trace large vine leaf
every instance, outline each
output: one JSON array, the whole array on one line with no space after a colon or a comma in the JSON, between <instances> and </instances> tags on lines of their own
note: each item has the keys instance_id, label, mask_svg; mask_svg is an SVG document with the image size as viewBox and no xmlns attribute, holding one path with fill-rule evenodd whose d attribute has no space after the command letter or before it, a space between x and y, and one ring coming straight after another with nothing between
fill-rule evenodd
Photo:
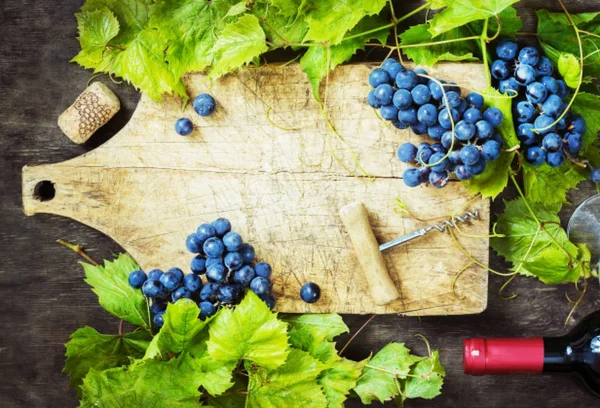
<instances>
[{"instance_id":1,"label":"large vine leaf","mask_svg":"<svg viewBox=\"0 0 600 408\"><path fill-rule=\"evenodd\" d=\"M400 386L399 380L405 379L414 364L422 359L422 358L410 354L410 350L401 343L390 343L380 350L368 363L363 370L363 374L354 390L361 400L363 404L369 404L376 399L382 403L398 395Z\"/></svg>"},{"instance_id":2,"label":"large vine leaf","mask_svg":"<svg viewBox=\"0 0 600 408\"><path fill-rule=\"evenodd\" d=\"M128 276L130 272L138 268L137 263L127 254L121 254L113 262L105 261L104 266L96 266L86 263L82 263L85 273L85 282L92 286L92 290L98 295L99 302L102 307L115 316L135 325L144 327L148 329L151 327L147 303L141 291L130 286L128 282Z\"/></svg>"},{"instance_id":3,"label":"large vine leaf","mask_svg":"<svg viewBox=\"0 0 600 408\"><path fill-rule=\"evenodd\" d=\"M79 329L72 334L70 340L66 345L66 362L63 372L69 373L69 385L76 390L78 397L82 397L80 387L86 374L92 369L100 371L129 364L130 358L141 358L150 342L152 336L146 331L141 329L122 335L104 335L99 333L93 328L86 326Z\"/></svg>"},{"instance_id":4,"label":"large vine leaf","mask_svg":"<svg viewBox=\"0 0 600 408\"><path fill-rule=\"evenodd\" d=\"M534 276L546 283L557 283L574 282L587 273L583 268L587 257L586 253L569 241L566 233L560 225L560 220L557 214L560 208L560 204L530 203L531 209L545 228L540 226L530 213L522 198L506 202L506 206L504 212L498 216L496 232L506 236L501 238L495 237L491 238L490 244L497 253L513 264L511 270L527 276Z\"/></svg>"},{"instance_id":5,"label":"large vine leaf","mask_svg":"<svg viewBox=\"0 0 600 408\"><path fill-rule=\"evenodd\" d=\"M438 9L445 8L435 16L430 22L430 32L434 37L439 35L454 28L465 25L476 20L493 19L501 13L506 8L520 0L494 0L490 1L482 0L437 0L432 3L432 8Z\"/></svg>"},{"instance_id":6,"label":"large vine leaf","mask_svg":"<svg viewBox=\"0 0 600 408\"><path fill-rule=\"evenodd\" d=\"M75 15L78 22L79 38L78 36L82 50L73 60L86 68L94 68L101 63L108 44L119 32L120 27L117 19L111 11L105 7L94 11L77 13Z\"/></svg>"},{"instance_id":7,"label":"large vine leaf","mask_svg":"<svg viewBox=\"0 0 600 408\"><path fill-rule=\"evenodd\" d=\"M317 382L317 378L323 370L324 366L317 360L303 351L292 348L284 365L275 370L269 370L265 368L250 367L246 364L249 375L248 395L246 406L250 408L267 408L286 407L321 408L327 406L327 400L320 386Z\"/></svg>"},{"instance_id":8,"label":"large vine leaf","mask_svg":"<svg viewBox=\"0 0 600 408\"><path fill-rule=\"evenodd\" d=\"M387 29L377 32L346 40L336 45L328 47L324 46L314 47L310 47L302 57L300 61L302 69L307 75L312 87L313 94L318 101L319 99L319 86L329 71L333 71L338 65L348 61L359 50L364 50L366 41L373 39L385 44L388 35ZM365 17L348 35L354 35L374 29L385 24L385 16L379 15L371 17Z\"/></svg>"},{"instance_id":9,"label":"large vine leaf","mask_svg":"<svg viewBox=\"0 0 600 408\"><path fill-rule=\"evenodd\" d=\"M118 35L110 43L114 45L124 45L133 40L146 26L150 18L150 10L153 0L86 0L81 9L84 12L92 12L97 10L108 9L112 12L119 22L120 28Z\"/></svg>"},{"instance_id":10,"label":"large vine leaf","mask_svg":"<svg viewBox=\"0 0 600 408\"><path fill-rule=\"evenodd\" d=\"M318 382L322 387L328 402L328 408L344 408L344 402L347 398L348 393L355 387L364 367L367 363L368 359L358 362L343 358L335 362L331 367L323 372L319 377Z\"/></svg>"},{"instance_id":11,"label":"large vine leaf","mask_svg":"<svg viewBox=\"0 0 600 408\"><path fill-rule=\"evenodd\" d=\"M254 362L260 366L272 369L277 368L285 362L289 349L287 341L287 325L277 319L277 314L271 312L264 302L253 293L249 291L240 304L233 309L223 309L212 322L209 327L209 333L210 337L207 346L209 356L216 361L228 362L243 359Z\"/></svg>"},{"instance_id":12,"label":"large vine leaf","mask_svg":"<svg viewBox=\"0 0 600 408\"><path fill-rule=\"evenodd\" d=\"M441 364L439 357L439 352L436 350L428 357L416 363L410 372L410 376L404 381L402 389L402 399L416 398L431 399L436 397L441 394L441 388L443 384L443 379L446 373L444 368Z\"/></svg>"},{"instance_id":13,"label":"large vine leaf","mask_svg":"<svg viewBox=\"0 0 600 408\"><path fill-rule=\"evenodd\" d=\"M83 396L80 407L149 407L162 408L187 407L194 408L199 406L200 393L198 389L200 385L200 376L196 374L194 361L188 354L182 354L181 356L165 362L158 360L149 360L137 361L129 366L101 371L91 369L85 378L82 387Z\"/></svg>"},{"instance_id":14,"label":"large vine leaf","mask_svg":"<svg viewBox=\"0 0 600 408\"><path fill-rule=\"evenodd\" d=\"M567 160L559 167L553 168L545 163L540 166L534 166L526 162L523 163L523 179L526 197L529 201L549 204L556 203L560 204L567 203L566 192L572 188L576 187L579 182L586 179L577 168Z\"/></svg>"},{"instance_id":15,"label":"large vine leaf","mask_svg":"<svg viewBox=\"0 0 600 408\"><path fill-rule=\"evenodd\" d=\"M215 62L210 75L218 77L233 71L251 62L254 58L267 51L266 39L265 34L259 23L257 16L247 14L242 16L236 21L225 26L214 46Z\"/></svg>"}]
</instances>

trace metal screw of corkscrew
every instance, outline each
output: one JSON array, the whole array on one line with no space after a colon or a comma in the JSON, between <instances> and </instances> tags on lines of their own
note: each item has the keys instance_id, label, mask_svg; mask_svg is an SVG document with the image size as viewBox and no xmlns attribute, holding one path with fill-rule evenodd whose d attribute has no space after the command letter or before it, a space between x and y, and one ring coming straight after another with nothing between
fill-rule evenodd
<instances>
[{"instance_id":1,"label":"metal screw of corkscrew","mask_svg":"<svg viewBox=\"0 0 600 408\"><path fill-rule=\"evenodd\" d=\"M402 244L422 236L433 230L436 230L440 232L445 232L447 228L456 228L456 223L467 223L469 219L478 220L479 218L479 214L478 209L472 212L468 211L462 216L453 216L450 220L445 220L439 224L432 225L418 230L402 236L380 245L379 246L379 250L383 252L384 251Z\"/></svg>"}]
</instances>

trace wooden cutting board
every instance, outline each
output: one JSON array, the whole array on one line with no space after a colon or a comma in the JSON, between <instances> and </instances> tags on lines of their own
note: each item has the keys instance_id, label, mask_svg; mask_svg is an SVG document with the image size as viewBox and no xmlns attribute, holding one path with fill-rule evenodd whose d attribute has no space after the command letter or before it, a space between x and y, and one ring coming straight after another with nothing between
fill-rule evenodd
<instances>
[{"instance_id":1,"label":"wooden cutting board","mask_svg":"<svg viewBox=\"0 0 600 408\"><path fill-rule=\"evenodd\" d=\"M436 232L384 254L391 275L403 298L386 306L376 306L368 295L367 284L337 211L341 206L358 200L366 203L373 231L380 243L429 224L395 214L396 198L401 197L411 211L423 219L458 211L468 200L467 190L456 181L442 190L427 186L411 189L400 178L406 166L395 157L396 148L405 141L419 143L423 138L384 123L365 102L369 88L367 77L374 65L342 65L331 75L325 100L328 115L343 141L331 133L312 95L306 78L297 64L246 69L212 84L199 73L184 79L190 96L209 91L219 103L214 116L201 119L188 104L183 113L180 100L173 98L158 104L144 95L129 123L107 143L77 158L60 163L23 167L23 202L25 214L50 213L75 219L111 236L146 269L177 266L188 272L192 255L185 250L185 238L201 223L227 216L237 231L256 248L258 258L272 264L279 312L398 313L421 315L470 314L483 311L487 303L488 272L480 268L469 267L456 282L457 298L451 290L452 279L469 260L453 245L450 235ZM456 82L468 89L482 89L485 85L483 66L474 64L444 64L428 71L434 76ZM470 234L487 236L489 224L489 201L478 201L470 207L479 210L480 221L462 227ZM488 263L488 239L458 236L468 252L484 264ZM299 289L308 280L320 284L323 298L310 306L299 299ZM192 119L198 128L188 138L176 135L174 122L183 115ZM333 157L332 152L353 172L360 172L350 155L352 150L373 179L354 177ZM53 183L56 195L50 200L40 200L39 190L42 180Z\"/></svg>"}]
</instances>

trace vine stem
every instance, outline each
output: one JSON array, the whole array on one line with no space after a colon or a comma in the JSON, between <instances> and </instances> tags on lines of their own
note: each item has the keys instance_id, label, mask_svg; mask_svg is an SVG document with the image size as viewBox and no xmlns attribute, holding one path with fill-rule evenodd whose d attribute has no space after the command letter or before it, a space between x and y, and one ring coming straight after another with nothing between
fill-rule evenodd
<instances>
[{"instance_id":1,"label":"vine stem","mask_svg":"<svg viewBox=\"0 0 600 408\"><path fill-rule=\"evenodd\" d=\"M123 336L123 326L124 320L121 319L119 323L118 335L121 336Z\"/></svg>"},{"instance_id":2,"label":"vine stem","mask_svg":"<svg viewBox=\"0 0 600 408\"><path fill-rule=\"evenodd\" d=\"M486 79L489 87L491 85L491 76L490 71L488 67L488 62L487 47L486 45L488 38L487 34L489 22L489 18L485 18L482 33L480 37L480 45L481 47L483 64L485 69Z\"/></svg>"},{"instance_id":3,"label":"vine stem","mask_svg":"<svg viewBox=\"0 0 600 408\"><path fill-rule=\"evenodd\" d=\"M72 244L67 241L60 239L59 238L56 242L59 244L64 246L76 253L85 259L90 263L95 266L99 266L101 265L84 252L83 247L82 245L76 244Z\"/></svg>"},{"instance_id":4,"label":"vine stem","mask_svg":"<svg viewBox=\"0 0 600 408\"><path fill-rule=\"evenodd\" d=\"M541 223L530 206L521 189L513 174L511 172L510 177L524 203L526 206L528 210L536 222L541 225Z\"/></svg>"},{"instance_id":5,"label":"vine stem","mask_svg":"<svg viewBox=\"0 0 600 408\"><path fill-rule=\"evenodd\" d=\"M341 356L345 350L349 345L362 330L376 317L376 314L373 314L356 332L347 342L343 347L338 354Z\"/></svg>"},{"instance_id":6,"label":"vine stem","mask_svg":"<svg viewBox=\"0 0 600 408\"><path fill-rule=\"evenodd\" d=\"M584 287L582 291L580 292L580 296L575 303L573 307L565 320L564 325L566 326L571 318L573 314L583 299L587 292L587 283L588 283L587 279L584 279ZM575 285L578 290L578 288L577 283L576 281ZM568 297L566 298L570 300Z\"/></svg>"}]
</instances>

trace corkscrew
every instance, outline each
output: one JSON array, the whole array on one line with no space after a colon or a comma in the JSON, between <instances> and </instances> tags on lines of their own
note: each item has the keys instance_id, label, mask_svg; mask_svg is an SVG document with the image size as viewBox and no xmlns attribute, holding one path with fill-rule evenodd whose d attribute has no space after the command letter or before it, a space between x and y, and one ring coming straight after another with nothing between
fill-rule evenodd
<instances>
[{"instance_id":1,"label":"corkscrew","mask_svg":"<svg viewBox=\"0 0 600 408\"><path fill-rule=\"evenodd\" d=\"M436 230L440 232L445 232L447 228L456 228L456 223L467 223L470 219L479 220L479 214L478 209L472 212L468 211L461 216L456 215L449 219L437 224L431 225L392 240L383 244L379 245L379 250L384 251L425 235L432 230Z\"/></svg>"}]
</instances>

